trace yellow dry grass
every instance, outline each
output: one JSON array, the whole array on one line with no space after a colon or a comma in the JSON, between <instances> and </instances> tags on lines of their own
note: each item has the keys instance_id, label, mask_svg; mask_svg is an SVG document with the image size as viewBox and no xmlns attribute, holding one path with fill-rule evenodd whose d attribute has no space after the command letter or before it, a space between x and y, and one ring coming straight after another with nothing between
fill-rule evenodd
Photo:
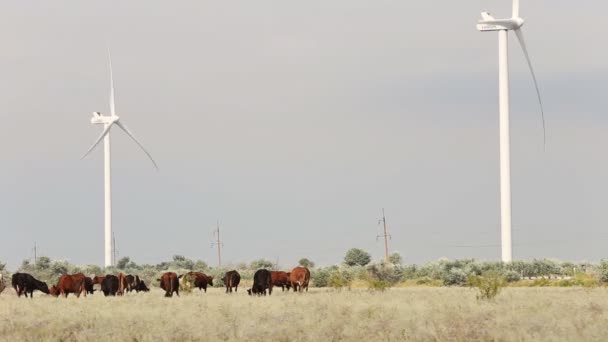
<instances>
[{"instance_id":1,"label":"yellow dry grass","mask_svg":"<svg viewBox=\"0 0 608 342\"><path fill-rule=\"evenodd\" d=\"M393 289L378 293L360 289L335 291L328 289L313 289L305 294L282 293L280 289L271 296L259 298L248 297L242 288L237 294L227 295L220 289L210 289L206 295L196 290L179 298L163 298L163 293L158 288L147 294L131 294L124 297L106 298L98 294L84 298L55 298L38 294L33 300L19 299L8 288L0 297L0 341L36 341L51 340L76 341L276 341L605 341L608 335L608 290L604 288L591 289L573 288L506 288L493 302L476 301L476 290L463 288L428 288L416 287Z\"/></svg>"}]
</instances>

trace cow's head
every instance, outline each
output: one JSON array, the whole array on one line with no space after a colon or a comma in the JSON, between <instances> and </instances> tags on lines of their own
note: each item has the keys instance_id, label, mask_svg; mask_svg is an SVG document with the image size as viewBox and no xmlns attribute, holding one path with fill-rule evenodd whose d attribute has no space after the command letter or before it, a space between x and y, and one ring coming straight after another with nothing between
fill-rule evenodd
<instances>
[{"instance_id":1,"label":"cow's head","mask_svg":"<svg viewBox=\"0 0 608 342\"><path fill-rule=\"evenodd\" d=\"M148 287L146 286L144 281L143 280L138 284L137 291L149 292L150 291Z\"/></svg>"},{"instance_id":2,"label":"cow's head","mask_svg":"<svg viewBox=\"0 0 608 342\"><path fill-rule=\"evenodd\" d=\"M214 277L213 276L209 276L208 278L208 282L210 286L214 286L213 281Z\"/></svg>"},{"instance_id":3,"label":"cow's head","mask_svg":"<svg viewBox=\"0 0 608 342\"><path fill-rule=\"evenodd\" d=\"M105 277L99 276L94 276L92 280L92 284L101 284Z\"/></svg>"},{"instance_id":4,"label":"cow's head","mask_svg":"<svg viewBox=\"0 0 608 342\"><path fill-rule=\"evenodd\" d=\"M52 286L50 290L47 293L56 297L60 296L59 295L59 291L60 292L58 288L56 286Z\"/></svg>"}]
</instances>

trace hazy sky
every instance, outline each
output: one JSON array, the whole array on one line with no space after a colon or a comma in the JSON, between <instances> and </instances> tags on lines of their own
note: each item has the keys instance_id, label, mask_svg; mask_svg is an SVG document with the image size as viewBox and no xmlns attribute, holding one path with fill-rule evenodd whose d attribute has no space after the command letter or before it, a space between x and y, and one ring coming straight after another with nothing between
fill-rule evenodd
<instances>
[{"instance_id":1,"label":"hazy sky","mask_svg":"<svg viewBox=\"0 0 608 342\"><path fill-rule=\"evenodd\" d=\"M478 33L474 27L483 9L508 16L511 1L398 1L390 0L226 1L3 1L0 7L0 117L0 259L13 268L31 255L35 240L41 254L81 264L103 262L103 185L102 148L85 160L79 159L102 130L90 124L91 111L108 112L108 72L106 46L112 47L118 113L157 160L161 171L156 172L143 153L121 131L113 130L113 173L114 225L119 254L144 264L158 262L179 254L216 264L216 251L210 248L215 221L222 221L225 260L235 262L264 257L290 267L303 256L323 265L339 262L349 247L362 247L380 259L384 246L376 238L381 207L385 207L392 240L390 250L400 252L406 261L419 263L444 257L496 260L500 257L497 95L497 33ZM608 165L605 109L608 105L608 50L604 41L606 4L596 1L522 0L522 16L528 20L524 28L546 107L548 146L543 153L541 121L532 83L521 52L511 36L512 148L514 258L521 259L547 257L569 260L598 260L608 255L607 179Z\"/></svg>"}]
</instances>

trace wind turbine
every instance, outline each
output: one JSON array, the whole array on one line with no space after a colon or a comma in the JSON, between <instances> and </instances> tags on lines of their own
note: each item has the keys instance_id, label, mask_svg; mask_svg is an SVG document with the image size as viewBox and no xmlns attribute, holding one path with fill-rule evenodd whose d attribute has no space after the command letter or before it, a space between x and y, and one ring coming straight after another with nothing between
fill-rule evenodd
<instances>
[{"instance_id":1,"label":"wind turbine","mask_svg":"<svg viewBox=\"0 0 608 342\"><path fill-rule=\"evenodd\" d=\"M152 157L143 146L120 120L116 114L115 107L114 84L110 51L108 49L108 55L110 74L110 115L103 115L99 112L94 112L90 122L93 124L102 124L104 128L100 136L82 157L85 158L99 143L103 138L104 142L104 197L105 213L104 218L105 236L105 267L112 266L112 216L111 193L111 155L110 132L111 128L115 125L121 129L139 146L152 162L155 168L158 170L158 166Z\"/></svg>"},{"instance_id":2,"label":"wind turbine","mask_svg":"<svg viewBox=\"0 0 608 342\"><path fill-rule=\"evenodd\" d=\"M523 51L533 79L540 107L543 124L543 134L545 135L544 112L538 84L527 49L521 28L525 21L519 16L520 0L513 0L512 18L497 19L487 12L481 12L482 19L477 23L477 29L482 32L491 31L498 31L499 37L499 105L500 145L500 173L501 215L501 230L502 262L512 262L511 214L510 156L509 91L508 52L508 31L514 31ZM544 144L546 139L544 135Z\"/></svg>"}]
</instances>

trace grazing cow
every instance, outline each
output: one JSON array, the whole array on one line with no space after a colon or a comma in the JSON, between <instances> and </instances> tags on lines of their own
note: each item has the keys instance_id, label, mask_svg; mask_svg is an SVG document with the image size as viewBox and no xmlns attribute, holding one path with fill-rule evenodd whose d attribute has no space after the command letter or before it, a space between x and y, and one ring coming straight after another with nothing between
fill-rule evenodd
<instances>
[{"instance_id":1,"label":"grazing cow","mask_svg":"<svg viewBox=\"0 0 608 342\"><path fill-rule=\"evenodd\" d=\"M36 279L29 274L25 273L15 273L12 277L12 286L17 293L19 298L21 294L25 294L26 299L29 292L31 298L33 298L33 291L38 290L47 294L49 294L49 289L47 284Z\"/></svg>"},{"instance_id":2,"label":"grazing cow","mask_svg":"<svg viewBox=\"0 0 608 342\"><path fill-rule=\"evenodd\" d=\"M126 277L125 275L126 285L126 291L128 292L132 292L132 291L137 289L139 285L140 281L140 279L136 274L135 276L131 275L127 275Z\"/></svg>"},{"instance_id":3,"label":"grazing cow","mask_svg":"<svg viewBox=\"0 0 608 342\"><path fill-rule=\"evenodd\" d=\"M118 277L117 277L113 275L107 275L104 277L99 277L104 279L101 282L101 290L104 294L104 296L115 296L117 293L119 289L119 282Z\"/></svg>"},{"instance_id":4,"label":"grazing cow","mask_svg":"<svg viewBox=\"0 0 608 342\"><path fill-rule=\"evenodd\" d=\"M144 281L142 280L140 280L140 281L136 287L135 286L135 291L138 292L149 292L150 290L146 285Z\"/></svg>"},{"instance_id":5,"label":"grazing cow","mask_svg":"<svg viewBox=\"0 0 608 342\"><path fill-rule=\"evenodd\" d=\"M105 276L94 276L93 279L93 285L97 284L101 285L103 281L105 278Z\"/></svg>"},{"instance_id":6,"label":"grazing cow","mask_svg":"<svg viewBox=\"0 0 608 342\"><path fill-rule=\"evenodd\" d=\"M119 273L117 276L119 283L119 287L117 293L118 296L122 296L124 293L127 287L127 282L126 277L123 273Z\"/></svg>"},{"instance_id":7,"label":"grazing cow","mask_svg":"<svg viewBox=\"0 0 608 342\"><path fill-rule=\"evenodd\" d=\"M3 277L3 276L0 272L0 293L2 293L6 287L5 284Z\"/></svg>"},{"instance_id":8,"label":"grazing cow","mask_svg":"<svg viewBox=\"0 0 608 342\"><path fill-rule=\"evenodd\" d=\"M177 274L171 272L167 272L162 275L160 279L156 279L160 282L160 286L165 292L165 297L172 297L174 291L179 297L179 282Z\"/></svg>"},{"instance_id":9,"label":"grazing cow","mask_svg":"<svg viewBox=\"0 0 608 342\"><path fill-rule=\"evenodd\" d=\"M85 277L85 287L86 293L90 294L94 294L95 288L94 290L94 285L93 280L89 277Z\"/></svg>"},{"instance_id":10,"label":"grazing cow","mask_svg":"<svg viewBox=\"0 0 608 342\"><path fill-rule=\"evenodd\" d=\"M207 288L207 286L213 286L213 277L200 272L188 272L187 275L193 276L194 280L194 287L199 288L199 292L202 288L206 294Z\"/></svg>"},{"instance_id":11,"label":"grazing cow","mask_svg":"<svg viewBox=\"0 0 608 342\"><path fill-rule=\"evenodd\" d=\"M284 272L280 271L271 271L271 278L272 286L275 287L281 287L283 292L285 289L286 286L288 291L290 290L291 284L289 277L289 273Z\"/></svg>"},{"instance_id":12,"label":"grazing cow","mask_svg":"<svg viewBox=\"0 0 608 342\"><path fill-rule=\"evenodd\" d=\"M232 293L232 288L235 287L234 291L237 292L239 283L241 278L239 273L235 270L231 270L233 271L228 271L222 279L226 287L226 293Z\"/></svg>"},{"instance_id":13,"label":"grazing cow","mask_svg":"<svg viewBox=\"0 0 608 342\"><path fill-rule=\"evenodd\" d=\"M290 273L290 279L291 285L295 291L302 292L304 288L308 292L308 286L310 278L310 271L305 267L298 266L293 269Z\"/></svg>"},{"instance_id":14,"label":"grazing cow","mask_svg":"<svg viewBox=\"0 0 608 342\"><path fill-rule=\"evenodd\" d=\"M62 275L59 279L57 285L52 287L49 294L56 296L62 295L67 298L70 293L74 293L78 298L82 292L86 298L87 291L85 284L85 277L82 273L78 273L73 275Z\"/></svg>"},{"instance_id":15,"label":"grazing cow","mask_svg":"<svg viewBox=\"0 0 608 342\"><path fill-rule=\"evenodd\" d=\"M252 288L247 290L249 295L255 294L258 295L266 295L266 290L267 288L270 296L272 292L271 272L265 269L261 269L256 271L254 275L253 284Z\"/></svg>"}]
</instances>

